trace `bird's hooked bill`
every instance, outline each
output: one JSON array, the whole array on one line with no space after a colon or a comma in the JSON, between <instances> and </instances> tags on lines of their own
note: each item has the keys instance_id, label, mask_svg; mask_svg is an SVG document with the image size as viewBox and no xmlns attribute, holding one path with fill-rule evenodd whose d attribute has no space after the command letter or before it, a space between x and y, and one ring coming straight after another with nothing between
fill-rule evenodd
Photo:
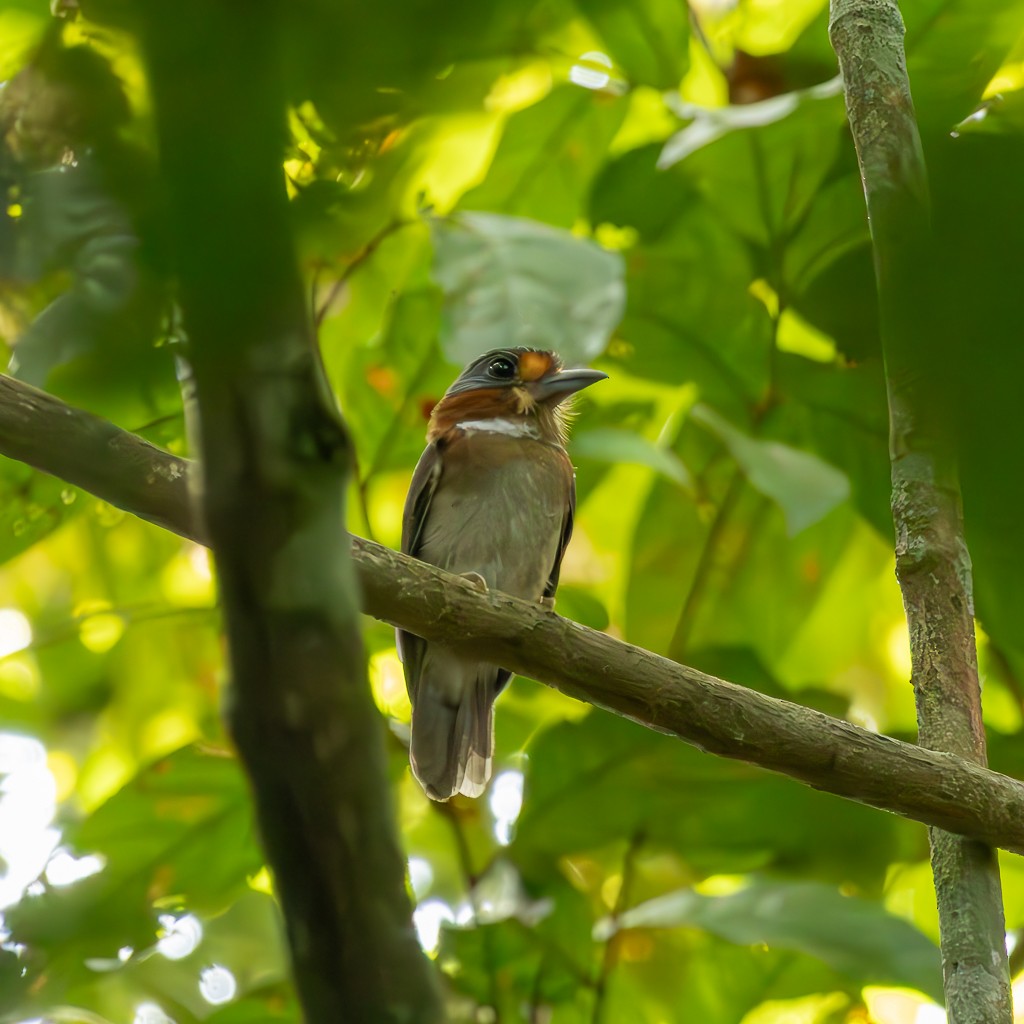
<instances>
[{"instance_id":1,"label":"bird's hooked bill","mask_svg":"<svg viewBox=\"0 0 1024 1024\"><path fill-rule=\"evenodd\" d=\"M565 398L597 382L608 378L607 374L598 370L581 368L577 369L561 370L547 374L531 384L530 387L536 398L542 401L556 397Z\"/></svg>"}]
</instances>

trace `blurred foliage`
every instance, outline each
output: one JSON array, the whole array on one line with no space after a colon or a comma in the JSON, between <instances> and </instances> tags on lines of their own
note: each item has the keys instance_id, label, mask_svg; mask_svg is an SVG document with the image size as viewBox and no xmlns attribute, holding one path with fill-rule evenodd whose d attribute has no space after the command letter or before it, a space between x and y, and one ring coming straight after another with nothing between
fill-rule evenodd
<instances>
[{"instance_id":1,"label":"blurred foliage","mask_svg":"<svg viewBox=\"0 0 1024 1024\"><path fill-rule=\"evenodd\" d=\"M493 345L532 340L607 369L612 380L585 396L574 431L580 507L558 602L563 614L726 678L896 735L914 735L907 637L893 571L884 395L867 224L821 1L676 4L667 0L452 0L446 4L297 0L284 6L291 101L282 177L328 374L355 435L360 470L350 518L355 530L397 545L402 502L430 409L467 357ZM519 679L498 704L496 777L486 799L431 806L411 779L401 738L409 712L391 630L366 621L374 696L392 723L391 768L422 940L447 981L452 1020L911 1024L926 999L940 998L937 934L924 828L694 750ZM272 891L219 712L222 666L213 584L204 552L7 460L0 464L0 857L0 1019L108 1023L297 1021ZM35 381L176 451L185 451L152 124L134 0L84 0L57 24L43 1L5 0L0 8L0 175L6 198L0 241L0 337ZM932 179L936 246L922 322L922 363L961 449L968 534L974 559L985 709L994 767L1020 774L1024 707L1024 531L1019 404L1024 310L1015 254L1024 235L1021 0L925 0L906 5L908 61ZM1024 867L1005 858L1007 924L1016 938L1024 927Z\"/></svg>"}]
</instances>

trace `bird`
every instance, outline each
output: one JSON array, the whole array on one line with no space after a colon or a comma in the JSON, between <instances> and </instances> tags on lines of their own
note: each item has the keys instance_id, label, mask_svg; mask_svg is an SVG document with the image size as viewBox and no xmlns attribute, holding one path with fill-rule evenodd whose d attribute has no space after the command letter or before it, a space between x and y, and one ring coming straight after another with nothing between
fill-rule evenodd
<instances>
[{"instance_id":1,"label":"bird","mask_svg":"<svg viewBox=\"0 0 1024 1024\"><path fill-rule=\"evenodd\" d=\"M557 353L522 347L491 350L468 364L431 412L425 449L413 473L403 515L402 552L463 577L482 589L492 589L552 607L562 559L572 532L575 509L575 474L566 450L571 397L608 375L595 369L566 369ZM493 746L493 703L511 677L511 672L493 663L459 653L400 629L396 635L411 705L410 762L413 773L431 799L444 802L456 794L478 798L490 778Z\"/></svg>"}]
</instances>

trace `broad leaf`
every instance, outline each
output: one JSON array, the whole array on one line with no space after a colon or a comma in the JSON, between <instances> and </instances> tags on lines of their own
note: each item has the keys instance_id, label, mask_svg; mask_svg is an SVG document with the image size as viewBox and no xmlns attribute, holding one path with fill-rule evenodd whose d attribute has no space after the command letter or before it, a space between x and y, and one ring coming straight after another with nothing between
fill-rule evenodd
<instances>
[{"instance_id":1,"label":"broad leaf","mask_svg":"<svg viewBox=\"0 0 1024 1024\"><path fill-rule=\"evenodd\" d=\"M228 756L186 748L146 769L86 819L65 831L64 841L75 853L101 856L104 868L85 880L24 899L8 916L8 926L19 941L31 947L48 983L59 989L82 977L86 962L114 958L122 947L143 949L155 943L158 913L182 908L200 913L224 909L264 861L256 841L247 787L237 763ZM49 964L42 950L48 950L55 963Z\"/></svg>"},{"instance_id":2,"label":"broad leaf","mask_svg":"<svg viewBox=\"0 0 1024 1024\"><path fill-rule=\"evenodd\" d=\"M685 159L693 153L738 129L762 127L782 120L795 112L802 103L829 98L841 94L843 81L838 77L802 92L785 93L756 103L718 108L705 108L678 100L671 105L679 117L690 120L690 124L671 137L665 144L658 161L658 169L667 169Z\"/></svg>"},{"instance_id":3,"label":"broad leaf","mask_svg":"<svg viewBox=\"0 0 1024 1024\"><path fill-rule=\"evenodd\" d=\"M627 113L627 101L574 85L561 85L539 102L511 116L505 128L485 181L465 195L459 207L533 218L564 228L572 227L584 206L587 189L602 163L602 158Z\"/></svg>"},{"instance_id":4,"label":"broad leaf","mask_svg":"<svg viewBox=\"0 0 1024 1024\"><path fill-rule=\"evenodd\" d=\"M687 9L670 0L576 0L577 5L600 34L605 47L633 84L645 84L661 89L672 89L678 86L689 65L689 45L690 37Z\"/></svg>"},{"instance_id":5,"label":"broad leaf","mask_svg":"<svg viewBox=\"0 0 1024 1024\"><path fill-rule=\"evenodd\" d=\"M573 440L572 449L574 456L616 463L626 463L648 466L688 490L692 490L693 481L683 462L670 450L653 443L641 435L623 430L604 428L578 433Z\"/></svg>"},{"instance_id":6,"label":"broad leaf","mask_svg":"<svg viewBox=\"0 0 1024 1024\"><path fill-rule=\"evenodd\" d=\"M487 214L463 214L435 222L435 278L445 293L441 343L448 360L461 364L490 349L515 346L556 349L568 363L586 363L601 353L621 315L624 301L622 258L589 241L521 219Z\"/></svg>"},{"instance_id":7,"label":"broad leaf","mask_svg":"<svg viewBox=\"0 0 1024 1024\"><path fill-rule=\"evenodd\" d=\"M785 515L790 535L794 535L817 522L849 497L849 481L843 473L813 455L774 441L762 441L742 432L708 407L699 405L690 412L694 420L713 433L725 444L732 456L741 467L752 486L778 504Z\"/></svg>"},{"instance_id":8,"label":"broad leaf","mask_svg":"<svg viewBox=\"0 0 1024 1024\"><path fill-rule=\"evenodd\" d=\"M697 927L740 945L764 944L771 948L796 950L819 958L861 984L882 984L915 988L940 1002L942 997L941 968L937 947L906 921L890 914L879 904L839 894L835 889L821 884L757 881L730 895L713 897L687 889L661 896L627 910L614 922L607 920L598 926L599 937L608 937L617 930L634 928Z\"/></svg>"}]
</instances>

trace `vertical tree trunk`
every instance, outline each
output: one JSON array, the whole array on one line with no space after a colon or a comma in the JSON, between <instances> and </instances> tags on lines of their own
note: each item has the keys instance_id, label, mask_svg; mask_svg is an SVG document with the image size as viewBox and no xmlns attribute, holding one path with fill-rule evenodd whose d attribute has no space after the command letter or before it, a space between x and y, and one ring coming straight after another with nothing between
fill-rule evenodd
<instances>
[{"instance_id":1,"label":"vertical tree trunk","mask_svg":"<svg viewBox=\"0 0 1024 1024\"><path fill-rule=\"evenodd\" d=\"M832 0L830 35L845 81L847 109L861 169L874 249L890 414L890 443L897 570L909 627L920 744L986 764L974 635L971 566L963 534L958 476L940 388L936 386L935 355L928 347L928 319L936 297L928 292L934 263L930 234L926 171L905 68L902 19L895 0ZM939 912L947 1013L950 1024L1010 1024L1012 1017L999 872L994 850L984 845L934 828L930 830L932 862Z\"/></svg>"},{"instance_id":2,"label":"vertical tree trunk","mask_svg":"<svg viewBox=\"0 0 1024 1024\"><path fill-rule=\"evenodd\" d=\"M310 1024L325 1022L435 1022L442 1017L433 971L416 944L386 777L382 727L367 685L359 627L359 601L342 513L351 454L349 440L319 371L292 245L282 169L286 98L280 68L281 10L276 0L153 0L144 7L144 37L198 405L202 474L201 512L215 557L230 648L232 732L252 783L261 829L287 925L298 992Z\"/></svg>"}]
</instances>

